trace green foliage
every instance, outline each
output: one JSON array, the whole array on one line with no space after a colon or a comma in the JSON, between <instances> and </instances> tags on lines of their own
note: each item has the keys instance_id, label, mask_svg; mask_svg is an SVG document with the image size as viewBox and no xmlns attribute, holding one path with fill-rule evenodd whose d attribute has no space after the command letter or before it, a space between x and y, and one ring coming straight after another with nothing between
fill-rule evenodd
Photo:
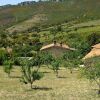
<instances>
[{"instance_id":1,"label":"green foliage","mask_svg":"<svg viewBox=\"0 0 100 100\"><path fill-rule=\"evenodd\" d=\"M71 60L76 59L78 58L78 54L77 50L75 51L67 51L65 54L64 52L63 59L67 60Z\"/></svg>"},{"instance_id":2,"label":"green foliage","mask_svg":"<svg viewBox=\"0 0 100 100\"><path fill-rule=\"evenodd\" d=\"M58 25L56 30L58 31L56 32L62 32L63 30L61 25Z\"/></svg>"},{"instance_id":3,"label":"green foliage","mask_svg":"<svg viewBox=\"0 0 100 100\"><path fill-rule=\"evenodd\" d=\"M39 52L41 47L42 47L43 44L40 42L38 42L34 44L33 50Z\"/></svg>"},{"instance_id":4,"label":"green foliage","mask_svg":"<svg viewBox=\"0 0 100 100\"><path fill-rule=\"evenodd\" d=\"M99 9L100 4L99 6L98 0L91 0L85 1L87 0L65 0L67 1L59 2L40 2L30 5L32 6L27 5L23 6L13 6L6 8L0 10L0 26L6 27L5 26L9 27L10 26L15 25L15 26L12 28L17 27L14 29L17 30L20 28L16 28L21 24L25 24L26 20L30 20L26 22L30 24L25 26L27 27L21 27L21 29L25 28L25 30L27 29L29 31L32 29L36 31L39 31L37 26L46 26L56 25L60 23L68 22L73 20L77 20L75 21L80 22L90 20L98 19L100 18ZM34 20L31 19L34 19L34 16L39 16L36 18L40 19L39 25L36 24L39 22L35 22ZM41 14L43 14L45 15L42 19ZM16 26L17 25L14 24L19 24ZM42 9L41 7L42 5ZM33 25L30 25L31 24Z\"/></svg>"},{"instance_id":5,"label":"green foliage","mask_svg":"<svg viewBox=\"0 0 100 100\"><path fill-rule=\"evenodd\" d=\"M41 56L43 64L48 65L52 63L50 62L52 62L54 58L53 58L52 54L51 54L47 52L42 52L41 55L42 53L42 58Z\"/></svg>"},{"instance_id":6,"label":"green foliage","mask_svg":"<svg viewBox=\"0 0 100 100\"><path fill-rule=\"evenodd\" d=\"M80 38L82 40L78 40L78 42L74 37L74 42L72 42L72 47L75 47L76 51L77 52L72 52L75 54L73 55L77 55L75 56L81 59L91 50L91 48L90 44L88 44L86 40L83 38L83 40L81 36ZM70 43L71 43L71 42L70 41Z\"/></svg>"},{"instance_id":7,"label":"green foliage","mask_svg":"<svg viewBox=\"0 0 100 100\"><path fill-rule=\"evenodd\" d=\"M74 68L78 67L81 63L80 57L79 56L79 52L76 51L78 50L74 51L67 51L63 56L63 62L62 63L64 67L69 69L72 74L73 67Z\"/></svg>"},{"instance_id":8,"label":"green foliage","mask_svg":"<svg viewBox=\"0 0 100 100\"><path fill-rule=\"evenodd\" d=\"M100 42L100 33L94 33L90 34L87 38L88 45L89 44L92 46Z\"/></svg>"},{"instance_id":9,"label":"green foliage","mask_svg":"<svg viewBox=\"0 0 100 100\"><path fill-rule=\"evenodd\" d=\"M33 70L32 75L34 82L35 80L39 80L43 77L43 73L35 71L34 72Z\"/></svg>"},{"instance_id":10,"label":"green foliage","mask_svg":"<svg viewBox=\"0 0 100 100\"><path fill-rule=\"evenodd\" d=\"M4 62L4 69L3 67L4 71L4 72L8 74L8 77L10 77L10 74L13 67L13 62L11 60L7 60L5 61Z\"/></svg>"},{"instance_id":11,"label":"green foliage","mask_svg":"<svg viewBox=\"0 0 100 100\"><path fill-rule=\"evenodd\" d=\"M64 61L63 64L64 67L69 69L70 71L71 74L73 72L73 68L75 68L75 66L72 61Z\"/></svg>"},{"instance_id":12,"label":"green foliage","mask_svg":"<svg viewBox=\"0 0 100 100\"><path fill-rule=\"evenodd\" d=\"M57 39L56 38L57 31L56 27L54 27L50 29L50 32L53 36L53 40Z\"/></svg>"},{"instance_id":13,"label":"green foliage","mask_svg":"<svg viewBox=\"0 0 100 100\"><path fill-rule=\"evenodd\" d=\"M0 29L0 47L7 47L8 44L7 39L8 33L7 33L3 30L2 32Z\"/></svg>"},{"instance_id":14,"label":"green foliage","mask_svg":"<svg viewBox=\"0 0 100 100\"><path fill-rule=\"evenodd\" d=\"M3 63L7 58L7 54L5 50L6 49L0 49L0 65L4 64Z\"/></svg>"},{"instance_id":15,"label":"green foliage","mask_svg":"<svg viewBox=\"0 0 100 100\"><path fill-rule=\"evenodd\" d=\"M39 80L43 77L43 73L39 72L36 70L33 71L32 68L32 64L30 60L26 61L25 60L22 64L21 70L22 68L22 74L23 74L21 79L21 83L22 82L26 84L30 83L31 87L31 90L33 88L32 85L34 81Z\"/></svg>"},{"instance_id":16,"label":"green foliage","mask_svg":"<svg viewBox=\"0 0 100 100\"><path fill-rule=\"evenodd\" d=\"M53 68L52 68L54 72L55 72L57 77L58 77L58 72L60 65L60 61L58 59L54 59L51 63L51 64Z\"/></svg>"},{"instance_id":17,"label":"green foliage","mask_svg":"<svg viewBox=\"0 0 100 100\"><path fill-rule=\"evenodd\" d=\"M87 59L87 61L85 61L85 68L82 68L81 73L81 74L87 78L88 79L95 82L98 86L99 87L98 94L100 94L100 57L97 57L93 58Z\"/></svg>"}]
</instances>

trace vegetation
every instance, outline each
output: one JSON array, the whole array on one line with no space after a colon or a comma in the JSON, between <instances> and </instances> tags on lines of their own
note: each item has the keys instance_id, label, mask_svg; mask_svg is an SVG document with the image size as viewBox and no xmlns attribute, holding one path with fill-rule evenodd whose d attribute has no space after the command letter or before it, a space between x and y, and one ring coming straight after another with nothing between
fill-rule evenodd
<instances>
[{"instance_id":1,"label":"vegetation","mask_svg":"<svg viewBox=\"0 0 100 100\"><path fill-rule=\"evenodd\" d=\"M0 25L3 26L7 25L8 27L13 25L15 24L19 24L16 26L16 25L11 28L13 29L13 27L18 27L21 25L22 27L19 28L23 28L26 26L27 26L29 30L32 27L34 27L34 23L37 27L36 23L37 24L42 25L43 27L48 25L57 24L64 22L66 22L71 21L76 19L76 22L80 22L82 21L98 19L100 18L99 9L99 5L98 0L96 0L94 3L94 0L87 0L89 1L81 0L65 0L67 1L59 2L38 2L33 4L29 6L29 5L20 6L20 5L8 7L0 10ZM37 17L41 20L38 20L38 22L33 21L36 20L37 20L36 17ZM31 23L29 22L33 22L33 26ZM18 28L14 28L16 31ZM35 14L36 16L35 19L34 18ZM95 6L96 4L96 8ZM42 18L43 16L43 20Z\"/></svg>"},{"instance_id":2,"label":"vegetation","mask_svg":"<svg viewBox=\"0 0 100 100\"><path fill-rule=\"evenodd\" d=\"M66 0L57 2L50 0L48 1L41 1L32 3L26 2L13 6L7 5L9 6L0 9L0 66L1 64L0 70L0 74L1 78L0 83L0 100L5 100L6 98L9 100L15 99L16 100L29 100L34 98L34 100L49 100L53 99L58 100L72 100L70 99L81 100L98 100L100 99L93 89L98 88L98 94L100 94L100 59L99 57L91 59L87 59L83 64L82 59L91 49L91 46L100 43L100 16L99 9L100 5L98 0ZM52 53L44 52L40 50L42 46L56 41L63 44L68 45L72 50L65 52L62 57L53 57ZM78 79L80 71L78 67L82 64L85 67L81 69L82 79ZM29 91L28 86L20 83L19 80L24 83L29 85L34 90ZM9 80L2 71L2 67L4 71L4 72L8 74ZM88 83L88 78L91 82L92 79L93 90L90 83ZM67 73L69 69L72 74ZM12 73L14 77L10 77ZM57 77L53 77L55 73ZM83 78L84 75L87 79ZM64 77L60 77L61 74ZM52 69L54 72L53 74Z\"/></svg>"},{"instance_id":3,"label":"vegetation","mask_svg":"<svg viewBox=\"0 0 100 100\"><path fill-rule=\"evenodd\" d=\"M55 74L56 72L56 77L60 77L58 75L58 69L59 71L60 64L59 60L55 59L54 59L51 64L53 68L52 68L54 72Z\"/></svg>"},{"instance_id":4,"label":"vegetation","mask_svg":"<svg viewBox=\"0 0 100 100\"><path fill-rule=\"evenodd\" d=\"M63 66L71 71L69 72L72 73L74 68L78 68L81 63L81 60L79 55L81 54L79 52L75 50L76 51L67 51L63 56Z\"/></svg>"},{"instance_id":5,"label":"vegetation","mask_svg":"<svg viewBox=\"0 0 100 100\"><path fill-rule=\"evenodd\" d=\"M98 33L91 33L93 34L89 35L87 39L89 45L90 44L92 46L100 42L100 34Z\"/></svg>"},{"instance_id":6,"label":"vegetation","mask_svg":"<svg viewBox=\"0 0 100 100\"><path fill-rule=\"evenodd\" d=\"M8 74L8 77L10 77L10 74L12 70L13 66L13 62L10 60L6 60L8 61L4 61L4 72Z\"/></svg>"},{"instance_id":7,"label":"vegetation","mask_svg":"<svg viewBox=\"0 0 100 100\"><path fill-rule=\"evenodd\" d=\"M10 78L6 77L4 72L3 71L1 66L0 68L0 93L3 95L0 95L0 99L2 100L6 100L7 97L7 100L12 100L12 99L16 100L20 100L22 99L26 100L30 100L34 98L34 100L47 100L48 97L48 100L54 99L59 100L67 100L65 99L69 100L70 98L72 99L91 100L99 100L100 98L96 93L96 89L99 87L94 83L90 84L87 79L81 78L80 80L78 77L78 71L73 70L73 74L70 74L68 70L63 69L59 71L59 74L67 78L57 78L52 70L47 68L48 67L42 67L40 70L40 72L44 72L44 77L40 80L38 82L38 80L34 82L34 86L38 88L30 90L30 85L28 84L23 84L19 82L19 78ZM20 67L16 66L15 66L12 71L12 76L19 77L21 77L22 73L20 71Z\"/></svg>"},{"instance_id":8,"label":"vegetation","mask_svg":"<svg viewBox=\"0 0 100 100\"><path fill-rule=\"evenodd\" d=\"M3 63L7 58L7 54L5 50L1 48L0 51L0 65L4 64Z\"/></svg>"},{"instance_id":9,"label":"vegetation","mask_svg":"<svg viewBox=\"0 0 100 100\"><path fill-rule=\"evenodd\" d=\"M23 72L22 70L23 74L23 77L22 75L21 81L25 83L26 84L30 83L31 85L31 89L33 89L32 85L34 81L39 80L43 77L43 73L41 73L36 70L32 71L32 66L30 66L30 61L27 62L29 63L25 62L26 63L24 67L22 64L22 68Z\"/></svg>"},{"instance_id":10,"label":"vegetation","mask_svg":"<svg viewBox=\"0 0 100 100\"><path fill-rule=\"evenodd\" d=\"M91 81L95 81L95 82L98 86L99 90L98 88L98 93L100 96L100 57L94 57L96 58L91 58L86 61L85 62L85 68L83 68L82 73L83 77L84 76Z\"/></svg>"}]
</instances>

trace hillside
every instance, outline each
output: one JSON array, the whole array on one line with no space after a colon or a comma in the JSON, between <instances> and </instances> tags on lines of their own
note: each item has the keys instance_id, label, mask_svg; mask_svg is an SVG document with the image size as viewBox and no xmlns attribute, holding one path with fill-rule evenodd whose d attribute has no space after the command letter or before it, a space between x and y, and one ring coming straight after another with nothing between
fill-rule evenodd
<instances>
[{"instance_id":1,"label":"hillside","mask_svg":"<svg viewBox=\"0 0 100 100\"><path fill-rule=\"evenodd\" d=\"M11 30L13 30L11 26L16 30L16 26L18 26L17 30L18 29L19 29L23 30L22 26L23 27L27 30L29 28L33 27L34 25L38 23L38 26L40 26L42 25L43 27L51 25L58 24L71 21L73 20L77 23L85 21L92 20L100 19L100 15L99 10L100 8L100 4L99 0L67 0L64 2L38 2L31 5L26 5L22 6L18 5L14 6L10 6L6 8L2 9L0 9L0 26L3 27L11 27ZM36 16L39 18L38 21L35 16ZM37 20L37 21L38 22L34 21L35 20ZM24 24L25 26L22 25Z\"/></svg>"}]
</instances>

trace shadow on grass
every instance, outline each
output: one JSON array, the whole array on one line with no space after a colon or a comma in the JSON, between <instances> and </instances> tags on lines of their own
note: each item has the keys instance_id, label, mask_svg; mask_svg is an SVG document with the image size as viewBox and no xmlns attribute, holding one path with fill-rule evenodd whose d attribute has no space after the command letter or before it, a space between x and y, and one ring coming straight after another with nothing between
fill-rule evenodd
<instances>
[{"instance_id":1,"label":"shadow on grass","mask_svg":"<svg viewBox=\"0 0 100 100\"><path fill-rule=\"evenodd\" d=\"M44 87L35 86L31 89L38 90L43 90L47 91L52 90L52 88Z\"/></svg>"},{"instance_id":2,"label":"shadow on grass","mask_svg":"<svg viewBox=\"0 0 100 100\"><path fill-rule=\"evenodd\" d=\"M41 72L44 73L50 73L52 72L43 71L45 72Z\"/></svg>"},{"instance_id":3,"label":"shadow on grass","mask_svg":"<svg viewBox=\"0 0 100 100\"><path fill-rule=\"evenodd\" d=\"M10 78L21 78L21 76L10 76Z\"/></svg>"},{"instance_id":4,"label":"shadow on grass","mask_svg":"<svg viewBox=\"0 0 100 100\"><path fill-rule=\"evenodd\" d=\"M58 78L66 78L68 77L62 76L58 76Z\"/></svg>"},{"instance_id":5,"label":"shadow on grass","mask_svg":"<svg viewBox=\"0 0 100 100\"><path fill-rule=\"evenodd\" d=\"M33 86L33 88L28 90L27 91L40 90L47 91L52 90L52 88L46 87Z\"/></svg>"}]
</instances>

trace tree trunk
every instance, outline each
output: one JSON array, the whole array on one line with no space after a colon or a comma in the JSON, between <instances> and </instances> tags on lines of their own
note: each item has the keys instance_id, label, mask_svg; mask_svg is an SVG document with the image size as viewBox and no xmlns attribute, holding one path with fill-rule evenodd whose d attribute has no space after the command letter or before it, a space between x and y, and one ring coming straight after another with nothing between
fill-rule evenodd
<instances>
[{"instance_id":1,"label":"tree trunk","mask_svg":"<svg viewBox=\"0 0 100 100\"><path fill-rule=\"evenodd\" d=\"M8 77L10 78L10 73L8 73Z\"/></svg>"},{"instance_id":2,"label":"tree trunk","mask_svg":"<svg viewBox=\"0 0 100 100\"><path fill-rule=\"evenodd\" d=\"M99 86L98 95L100 95L100 83Z\"/></svg>"},{"instance_id":3,"label":"tree trunk","mask_svg":"<svg viewBox=\"0 0 100 100\"><path fill-rule=\"evenodd\" d=\"M37 69L37 73L38 72L40 68L40 64Z\"/></svg>"},{"instance_id":4,"label":"tree trunk","mask_svg":"<svg viewBox=\"0 0 100 100\"><path fill-rule=\"evenodd\" d=\"M58 71L56 71L56 75L57 79L59 76L58 75Z\"/></svg>"},{"instance_id":5,"label":"tree trunk","mask_svg":"<svg viewBox=\"0 0 100 100\"><path fill-rule=\"evenodd\" d=\"M70 71L71 75L73 73L71 68Z\"/></svg>"},{"instance_id":6,"label":"tree trunk","mask_svg":"<svg viewBox=\"0 0 100 100\"><path fill-rule=\"evenodd\" d=\"M33 89L32 84L33 83L29 83L31 84L31 89Z\"/></svg>"},{"instance_id":7,"label":"tree trunk","mask_svg":"<svg viewBox=\"0 0 100 100\"><path fill-rule=\"evenodd\" d=\"M97 84L99 88L98 91L98 95L100 95L100 80L99 78L99 82L95 79L94 79Z\"/></svg>"},{"instance_id":8,"label":"tree trunk","mask_svg":"<svg viewBox=\"0 0 100 100\"><path fill-rule=\"evenodd\" d=\"M98 91L98 95L100 95L100 88Z\"/></svg>"}]
</instances>

